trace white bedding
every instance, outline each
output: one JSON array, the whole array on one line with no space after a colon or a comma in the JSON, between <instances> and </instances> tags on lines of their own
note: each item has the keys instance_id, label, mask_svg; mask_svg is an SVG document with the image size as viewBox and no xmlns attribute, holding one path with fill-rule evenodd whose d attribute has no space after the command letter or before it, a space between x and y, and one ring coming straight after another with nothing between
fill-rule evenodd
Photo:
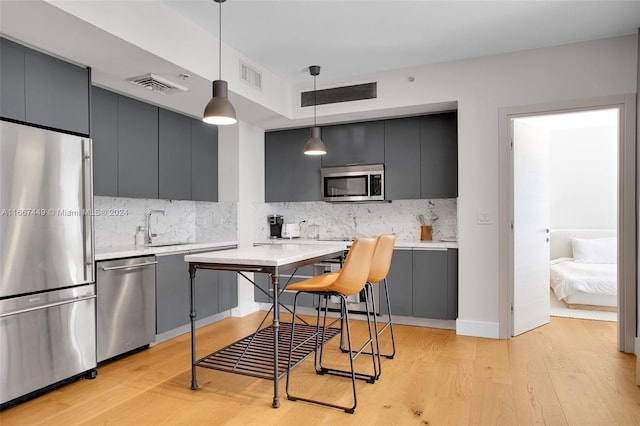
<instances>
[{"instance_id":1,"label":"white bedding","mask_svg":"<svg viewBox=\"0 0 640 426\"><path fill-rule=\"evenodd\" d=\"M551 261L551 271L550 276L551 286L558 299L563 299L578 292L603 295L615 296L617 293L617 264L598 264L580 263L574 262L572 258L559 258Z\"/></svg>"}]
</instances>

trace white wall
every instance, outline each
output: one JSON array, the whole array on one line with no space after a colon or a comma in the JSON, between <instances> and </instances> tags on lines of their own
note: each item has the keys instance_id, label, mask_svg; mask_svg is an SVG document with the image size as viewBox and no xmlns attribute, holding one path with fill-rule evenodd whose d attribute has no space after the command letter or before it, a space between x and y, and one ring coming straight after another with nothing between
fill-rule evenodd
<instances>
[{"instance_id":1,"label":"white wall","mask_svg":"<svg viewBox=\"0 0 640 426\"><path fill-rule=\"evenodd\" d=\"M550 190L551 200L551 228L590 228L617 229L617 130L615 126L599 126L550 131L551 186Z\"/></svg>"},{"instance_id":2,"label":"white wall","mask_svg":"<svg viewBox=\"0 0 640 426\"><path fill-rule=\"evenodd\" d=\"M378 81L378 98L375 102L347 103L317 111L324 115L355 114L359 111L373 110L390 111L394 109L424 105L425 110L433 103L458 102L459 197L458 202L459 276L459 317L456 330L460 334L499 338L499 262L498 251L499 229L498 219L499 205L499 108L538 104L632 93L636 92L637 64L637 37L634 35L454 62L426 66L409 70L399 70L361 78ZM479 213L488 214L491 224L479 225L477 219ZM256 174L256 185L261 184L263 177ZM407 75L415 76L414 82L408 82Z\"/></svg>"}]
</instances>

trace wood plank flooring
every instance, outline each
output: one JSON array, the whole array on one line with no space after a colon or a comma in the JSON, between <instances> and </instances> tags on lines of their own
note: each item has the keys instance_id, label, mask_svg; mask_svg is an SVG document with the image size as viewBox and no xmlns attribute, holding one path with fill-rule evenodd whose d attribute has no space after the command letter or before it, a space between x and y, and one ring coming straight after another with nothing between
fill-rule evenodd
<instances>
[{"instance_id":1,"label":"wood plank flooring","mask_svg":"<svg viewBox=\"0 0 640 426\"><path fill-rule=\"evenodd\" d=\"M281 381L281 408L271 408L273 382L200 368L198 374L199 390L190 390L190 340L187 334L123 359L100 366L98 379L78 381L0 413L1 425L298 425L535 425L640 425L640 388L635 385L636 356L616 351L616 323L552 317L551 323L509 340L495 340L455 335L454 331L395 325L397 349L395 360L383 359L382 378L374 384L358 382L358 406L354 414L285 399L285 380ZM351 399L349 379L315 375L310 359L292 371L292 391L319 398L326 397L347 405ZM198 355L203 356L250 333L262 317L260 312L244 318L230 318L198 330ZM345 355L336 350L338 341L334 338L329 345L327 361L346 367ZM358 359L357 368L364 371L371 368L371 359ZM360 337L364 336L365 325L360 323L353 329Z\"/></svg>"}]
</instances>

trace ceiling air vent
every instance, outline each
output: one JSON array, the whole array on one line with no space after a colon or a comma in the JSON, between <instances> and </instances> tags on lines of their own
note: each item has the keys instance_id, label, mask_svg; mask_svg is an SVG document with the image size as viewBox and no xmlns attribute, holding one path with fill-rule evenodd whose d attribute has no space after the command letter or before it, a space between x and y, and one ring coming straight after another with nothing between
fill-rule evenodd
<instances>
[{"instance_id":1,"label":"ceiling air vent","mask_svg":"<svg viewBox=\"0 0 640 426\"><path fill-rule=\"evenodd\" d=\"M315 102L318 105L337 103L362 100L377 98L377 82L368 83L317 90L315 97L313 91L301 92L301 107L313 106Z\"/></svg>"},{"instance_id":2,"label":"ceiling air vent","mask_svg":"<svg viewBox=\"0 0 640 426\"><path fill-rule=\"evenodd\" d=\"M262 89L262 77L261 73L242 62L240 62L240 76L241 80L253 87L258 89Z\"/></svg>"},{"instance_id":3,"label":"ceiling air vent","mask_svg":"<svg viewBox=\"0 0 640 426\"><path fill-rule=\"evenodd\" d=\"M154 74L151 73L140 76L127 79L134 84L140 86L156 93L163 94L161 95L172 94L187 91L188 88Z\"/></svg>"}]
</instances>

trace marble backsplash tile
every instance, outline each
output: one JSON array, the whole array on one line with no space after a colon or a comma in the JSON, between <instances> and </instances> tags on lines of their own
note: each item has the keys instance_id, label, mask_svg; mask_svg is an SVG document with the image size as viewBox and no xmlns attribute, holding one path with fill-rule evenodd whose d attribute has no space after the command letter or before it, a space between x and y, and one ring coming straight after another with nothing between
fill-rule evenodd
<instances>
[{"instance_id":1,"label":"marble backsplash tile","mask_svg":"<svg viewBox=\"0 0 640 426\"><path fill-rule=\"evenodd\" d=\"M319 225L319 239L348 238L395 232L398 236L398 241L413 242L420 240L420 222L417 215L423 215L427 221L431 220L433 241L445 238L457 238L457 199L432 199L430 200L400 200L387 203L336 203L314 202L278 203L255 203L254 208L255 225L254 232L254 239L259 240L269 238L269 227L266 217L273 214L283 215L285 223L301 223L301 237L306 238L308 224Z\"/></svg>"},{"instance_id":2,"label":"marble backsplash tile","mask_svg":"<svg viewBox=\"0 0 640 426\"><path fill-rule=\"evenodd\" d=\"M134 244L135 234L138 226L144 226L146 212L150 209L165 210L165 215L155 214L151 216L151 230L158 235L153 240L158 243L169 242L211 242L235 240L237 232L237 223L234 203L220 203L168 200L123 198L119 197L109 197L95 196L94 201L94 211L101 213L94 216L96 247L108 247L125 246Z\"/></svg>"}]
</instances>

